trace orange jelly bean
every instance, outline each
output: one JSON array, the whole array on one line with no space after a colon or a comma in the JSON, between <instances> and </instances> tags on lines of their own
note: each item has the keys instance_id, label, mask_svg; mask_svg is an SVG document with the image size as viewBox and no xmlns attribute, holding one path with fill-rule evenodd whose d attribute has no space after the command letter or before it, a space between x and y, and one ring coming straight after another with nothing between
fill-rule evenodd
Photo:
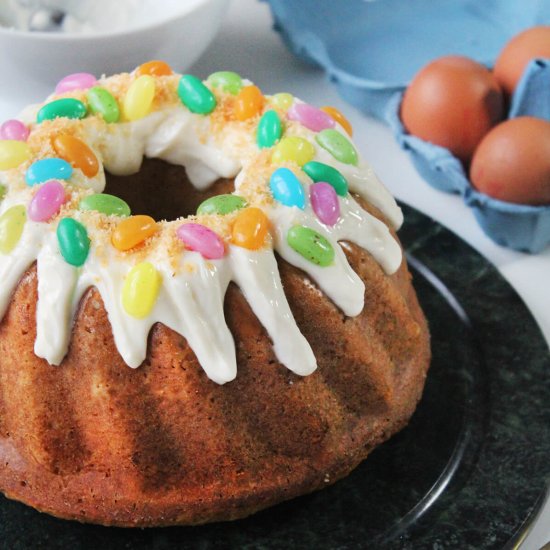
<instances>
[{"instance_id":1,"label":"orange jelly bean","mask_svg":"<svg viewBox=\"0 0 550 550\"><path fill-rule=\"evenodd\" d=\"M158 76L167 76L173 74L172 68L166 62L158 60L153 60L142 64L136 68L135 72L136 78L143 75Z\"/></svg>"},{"instance_id":2,"label":"orange jelly bean","mask_svg":"<svg viewBox=\"0 0 550 550\"><path fill-rule=\"evenodd\" d=\"M326 106L319 108L326 113L338 123L347 132L350 137L353 135L353 130L352 126L348 120L337 108L329 106Z\"/></svg>"},{"instance_id":3,"label":"orange jelly bean","mask_svg":"<svg viewBox=\"0 0 550 550\"><path fill-rule=\"evenodd\" d=\"M237 120L244 121L261 113L264 103L264 97L261 91L257 86L252 85L243 87L237 95L235 99L234 111L234 115Z\"/></svg>"},{"instance_id":4,"label":"orange jelly bean","mask_svg":"<svg viewBox=\"0 0 550 550\"><path fill-rule=\"evenodd\" d=\"M251 250L256 250L262 247L265 241L269 227L269 221L267 217L261 209L254 207L242 209L234 221L232 232L232 242L236 245Z\"/></svg>"},{"instance_id":5,"label":"orange jelly bean","mask_svg":"<svg viewBox=\"0 0 550 550\"><path fill-rule=\"evenodd\" d=\"M71 135L61 134L52 139L52 143L55 150L60 157L71 164L75 168L79 169L89 178L93 177L99 172L99 162L93 151L81 140Z\"/></svg>"},{"instance_id":6,"label":"orange jelly bean","mask_svg":"<svg viewBox=\"0 0 550 550\"><path fill-rule=\"evenodd\" d=\"M152 217L145 215L136 215L127 218L120 222L115 229L112 235L112 243L115 248L122 251L126 251L131 249L140 244L148 238L154 235L158 230L158 226L156 222Z\"/></svg>"}]
</instances>

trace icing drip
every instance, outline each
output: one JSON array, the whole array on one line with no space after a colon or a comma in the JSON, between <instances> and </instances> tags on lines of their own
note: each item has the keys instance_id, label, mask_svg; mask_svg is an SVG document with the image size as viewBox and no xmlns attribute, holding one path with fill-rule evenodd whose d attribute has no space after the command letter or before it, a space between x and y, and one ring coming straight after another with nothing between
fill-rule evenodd
<instances>
[{"instance_id":1,"label":"icing drip","mask_svg":"<svg viewBox=\"0 0 550 550\"><path fill-rule=\"evenodd\" d=\"M309 344L297 326L287 301L280 278L277 264L273 252L269 249L258 252L254 252L238 247L232 246L229 256L233 274L232 278L239 286L253 311L267 331L273 342L275 354L281 363L297 374L304 376L312 373L316 368L316 361Z\"/></svg>"},{"instance_id":2,"label":"icing drip","mask_svg":"<svg viewBox=\"0 0 550 550\"><path fill-rule=\"evenodd\" d=\"M367 250L388 274L398 270L402 257L401 249L385 224L364 210L351 195L338 196L340 215L333 227L323 224L315 214L309 200L309 188L312 182L304 172L293 168L305 191L305 208L289 207L260 195L261 206L270 223L272 243L258 250L251 250L226 243L226 255L221 259L207 260L197 252L181 248L175 257L168 252L161 238L148 245L147 258L162 277L159 295L146 318L134 318L124 310L121 297L125 278L139 260L131 251L122 253L114 249L101 228L74 207L77 199L93 191L100 194L105 188L105 170L120 176L138 172L144 157L158 158L184 167L195 188L204 189L221 177L235 179L236 192L250 199L249 189L267 189L268 178L259 166L265 166L248 125L230 121L215 129L211 117L194 114L181 105L169 104L136 121L108 125L97 119L79 122L77 132L98 158L100 167L95 177L87 178L77 169L68 187L77 197L66 214L90 228L90 252L84 264L78 268L68 264L60 253L55 234L56 222L45 224L27 220L19 243L10 253L0 255L0 316L4 315L13 292L23 274L36 260L38 278L37 331L35 353L52 364L59 365L69 349L72 323L82 298L90 287L96 287L105 305L117 349L127 365L137 368L146 358L149 330L158 321L185 337L207 376L219 384L233 380L237 373L235 345L224 318L224 297L230 281L236 283L255 314L273 341L274 351L279 361L296 374L308 375L316 369L316 361L310 346L296 324L285 295L273 250L289 263L303 270L328 297L348 316L358 315L363 310L365 285L349 264L339 243L348 240ZM402 222L401 210L367 165L360 163L356 166L340 162L314 141L315 133L295 122L287 121L284 135L304 138L313 145L315 160L336 168L346 179L350 189L377 207L396 229ZM325 267L309 262L287 243L287 232L295 225L305 226L327 239L334 249L334 262ZM15 204L29 204L34 192L7 172L0 171L0 182L8 186L9 193L0 206L0 216ZM173 231L180 222L163 222L161 232ZM36 115L37 107L26 110L24 117L30 121Z\"/></svg>"},{"instance_id":3,"label":"icing drip","mask_svg":"<svg viewBox=\"0 0 550 550\"><path fill-rule=\"evenodd\" d=\"M57 248L53 235L50 235L37 256L38 297L36 317L37 331L34 350L37 356L44 358L51 364L59 364L67 352L70 339L70 330L66 329L72 325L73 296L78 278L78 270L64 261Z\"/></svg>"},{"instance_id":4,"label":"icing drip","mask_svg":"<svg viewBox=\"0 0 550 550\"><path fill-rule=\"evenodd\" d=\"M381 265L386 272L392 273L399 267L401 260L401 250L385 224L362 209L352 197L348 196L340 199L341 215L336 225L332 227L328 227L321 223L314 214L309 203L304 211L295 208L291 209L278 206L275 210L273 216L276 235L275 246L277 251L285 260L306 272L347 316L356 316L363 310L365 285L350 266L341 248L337 245L338 241L348 240L357 244L369 252ZM327 238L335 249L336 258L333 265L326 267L320 267L308 261L292 249L286 241L286 235L290 226L300 224L313 229Z\"/></svg>"}]
</instances>

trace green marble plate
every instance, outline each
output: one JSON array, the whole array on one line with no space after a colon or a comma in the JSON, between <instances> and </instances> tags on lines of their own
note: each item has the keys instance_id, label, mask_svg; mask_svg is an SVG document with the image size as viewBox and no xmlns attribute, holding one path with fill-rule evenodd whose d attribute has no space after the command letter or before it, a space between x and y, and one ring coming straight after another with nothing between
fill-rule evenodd
<instances>
[{"instance_id":1,"label":"green marble plate","mask_svg":"<svg viewBox=\"0 0 550 550\"><path fill-rule=\"evenodd\" d=\"M434 358L423 399L408 427L377 450L347 478L322 491L280 505L242 521L192 528L129 530L83 525L51 518L21 504L0 498L0 547L14 549L24 548L117 549L221 548L258 549L315 548L484 549L509 547L522 536L537 510L542 492L550 477L550 359L546 343L525 305L492 265L448 230L412 209L405 207L406 223L400 234L409 256L419 297L431 325Z\"/></svg>"}]
</instances>

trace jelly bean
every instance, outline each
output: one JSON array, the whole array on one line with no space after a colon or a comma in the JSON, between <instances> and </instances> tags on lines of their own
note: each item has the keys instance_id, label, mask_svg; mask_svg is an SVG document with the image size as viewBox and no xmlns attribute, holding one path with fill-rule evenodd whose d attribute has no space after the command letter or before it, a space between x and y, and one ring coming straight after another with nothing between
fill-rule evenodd
<instances>
[{"instance_id":1,"label":"jelly bean","mask_svg":"<svg viewBox=\"0 0 550 550\"><path fill-rule=\"evenodd\" d=\"M326 113L317 108L305 103L294 103L288 111L287 115L289 119L297 121L307 128L315 132L318 132L324 129L335 127L335 121Z\"/></svg>"},{"instance_id":2,"label":"jelly bean","mask_svg":"<svg viewBox=\"0 0 550 550\"><path fill-rule=\"evenodd\" d=\"M123 200L113 195L100 193L87 196L80 201L79 208L82 211L96 211L104 214L108 216L115 215L115 216L124 217L130 216L131 212L129 205Z\"/></svg>"},{"instance_id":3,"label":"jelly bean","mask_svg":"<svg viewBox=\"0 0 550 550\"><path fill-rule=\"evenodd\" d=\"M259 88L253 85L249 85L242 88L235 98L235 102L233 110L234 117L238 120L243 121L258 115L263 108L264 102L264 98L262 93Z\"/></svg>"},{"instance_id":4,"label":"jelly bean","mask_svg":"<svg viewBox=\"0 0 550 550\"><path fill-rule=\"evenodd\" d=\"M335 129L325 129L318 133L315 138L318 144L330 153L334 158L343 163L348 164L357 165L358 161L358 156L354 147L346 137Z\"/></svg>"},{"instance_id":5,"label":"jelly bean","mask_svg":"<svg viewBox=\"0 0 550 550\"><path fill-rule=\"evenodd\" d=\"M37 222L42 222L47 221L57 214L66 199L64 186L59 181L55 180L51 180L42 185L32 199L28 208L28 215L31 220Z\"/></svg>"},{"instance_id":6,"label":"jelly bean","mask_svg":"<svg viewBox=\"0 0 550 550\"><path fill-rule=\"evenodd\" d=\"M117 101L111 93L104 88L96 86L90 89L87 94L87 99L90 111L94 114L100 115L106 123L113 123L118 121L120 117L120 109Z\"/></svg>"},{"instance_id":7,"label":"jelly bean","mask_svg":"<svg viewBox=\"0 0 550 550\"><path fill-rule=\"evenodd\" d=\"M235 96L242 88L242 80L239 74L229 71L220 71L211 74L206 81L214 88L218 88Z\"/></svg>"},{"instance_id":8,"label":"jelly bean","mask_svg":"<svg viewBox=\"0 0 550 550\"><path fill-rule=\"evenodd\" d=\"M122 251L126 251L131 249L140 244L157 232L159 228L156 222L152 217L145 215L137 215L128 218L120 222L115 229L112 236L112 243L115 248Z\"/></svg>"},{"instance_id":9,"label":"jelly bean","mask_svg":"<svg viewBox=\"0 0 550 550\"><path fill-rule=\"evenodd\" d=\"M292 171L284 167L278 169L273 172L270 178L270 188L274 198L279 202L286 206L290 207L295 206L303 210L305 207L305 195L301 183Z\"/></svg>"},{"instance_id":10,"label":"jelly bean","mask_svg":"<svg viewBox=\"0 0 550 550\"><path fill-rule=\"evenodd\" d=\"M335 190L338 195L345 196L348 191L348 184L346 178L336 169L324 163L314 161L310 161L303 166L302 168L307 175L315 182L323 181L329 183Z\"/></svg>"},{"instance_id":11,"label":"jelly bean","mask_svg":"<svg viewBox=\"0 0 550 550\"><path fill-rule=\"evenodd\" d=\"M94 177L99 171L99 162L93 151L81 140L71 135L65 134L60 134L53 138L52 143L55 150L59 156L68 162L75 168L80 169L84 175L90 178Z\"/></svg>"},{"instance_id":12,"label":"jelly bean","mask_svg":"<svg viewBox=\"0 0 550 550\"><path fill-rule=\"evenodd\" d=\"M242 210L236 218L232 230L232 241L235 245L252 250L256 250L262 247L268 233L269 225L269 221L265 214L261 209L254 207L249 207Z\"/></svg>"},{"instance_id":13,"label":"jelly bean","mask_svg":"<svg viewBox=\"0 0 550 550\"><path fill-rule=\"evenodd\" d=\"M199 206L197 210L197 215L208 214L214 214L225 215L236 210L243 208L247 205L246 201L240 196L231 194L224 194L222 195L218 195L205 200Z\"/></svg>"},{"instance_id":14,"label":"jelly bean","mask_svg":"<svg viewBox=\"0 0 550 550\"><path fill-rule=\"evenodd\" d=\"M13 119L4 122L0 127L0 140L7 140L26 141L29 135L29 130L25 124L18 120Z\"/></svg>"},{"instance_id":15,"label":"jelly bean","mask_svg":"<svg viewBox=\"0 0 550 550\"><path fill-rule=\"evenodd\" d=\"M0 201L3 200L7 192L7 188L4 185L0 184Z\"/></svg>"},{"instance_id":16,"label":"jelly bean","mask_svg":"<svg viewBox=\"0 0 550 550\"><path fill-rule=\"evenodd\" d=\"M315 213L321 222L332 227L338 220L340 215L340 206L337 195L334 189L329 183L323 182L319 182L312 185L310 189L310 202Z\"/></svg>"},{"instance_id":17,"label":"jelly bean","mask_svg":"<svg viewBox=\"0 0 550 550\"><path fill-rule=\"evenodd\" d=\"M66 262L76 267L82 266L87 259L90 247L90 240L86 228L79 222L72 218L64 218L60 220L57 229L57 237L59 249Z\"/></svg>"},{"instance_id":18,"label":"jelly bean","mask_svg":"<svg viewBox=\"0 0 550 550\"><path fill-rule=\"evenodd\" d=\"M82 72L68 75L59 81L55 89L55 94L61 94L69 91L78 90L85 90L94 86L97 82L95 76L89 73Z\"/></svg>"},{"instance_id":19,"label":"jelly bean","mask_svg":"<svg viewBox=\"0 0 550 550\"><path fill-rule=\"evenodd\" d=\"M25 174L25 178L27 185L32 186L42 183L46 181L56 179L69 180L73 172L73 168L66 160L59 158L47 158L45 159L39 160L30 165Z\"/></svg>"},{"instance_id":20,"label":"jelly bean","mask_svg":"<svg viewBox=\"0 0 550 550\"><path fill-rule=\"evenodd\" d=\"M135 318L142 319L148 316L153 309L157 300L162 282L162 276L154 266L149 262L143 262L134 266L128 273L124 282L122 290L122 304L125 311L131 316Z\"/></svg>"},{"instance_id":21,"label":"jelly bean","mask_svg":"<svg viewBox=\"0 0 550 550\"><path fill-rule=\"evenodd\" d=\"M272 162L279 164L285 162L294 162L300 166L304 165L311 160L315 155L315 148L310 142L303 138L293 136L282 138L275 148L272 157Z\"/></svg>"},{"instance_id":22,"label":"jelly bean","mask_svg":"<svg viewBox=\"0 0 550 550\"><path fill-rule=\"evenodd\" d=\"M333 247L326 238L310 228L300 225L295 225L287 232L287 241L291 248L307 260L316 265L323 267L327 267L333 263L335 254Z\"/></svg>"},{"instance_id":23,"label":"jelly bean","mask_svg":"<svg viewBox=\"0 0 550 550\"><path fill-rule=\"evenodd\" d=\"M178 86L178 95L183 104L192 112L198 114L209 114L216 108L216 99L214 95L203 83L200 79L192 75L183 75L180 80Z\"/></svg>"},{"instance_id":24,"label":"jelly bean","mask_svg":"<svg viewBox=\"0 0 550 550\"><path fill-rule=\"evenodd\" d=\"M137 67L135 71L135 75L139 77L143 75L157 76L168 76L173 74L172 69L169 64L163 61L159 60L151 60L153 61L146 62Z\"/></svg>"},{"instance_id":25,"label":"jelly bean","mask_svg":"<svg viewBox=\"0 0 550 550\"><path fill-rule=\"evenodd\" d=\"M352 126L348 120L339 110L334 107L329 106L326 106L319 108L326 113L336 122L342 126L346 132L350 137L353 135L353 130Z\"/></svg>"},{"instance_id":26,"label":"jelly bean","mask_svg":"<svg viewBox=\"0 0 550 550\"><path fill-rule=\"evenodd\" d=\"M2 140L0 143L0 170L7 170L15 168L27 160L30 156L30 150L27 144L24 142L16 140Z\"/></svg>"},{"instance_id":27,"label":"jelly bean","mask_svg":"<svg viewBox=\"0 0 550 550\"><path fill-rule=\"evenodd\" d=\"M153 77L149 75L142 75L132 82L127 91L123 101L123 110L124 116L127 121L134 121L142 118L149 114L151 110L155 94L155 81Z\"/></svg>"},{"instance_id":28,"label":"jelly bean","mask_svg":"<svg viewBox=\"0 0 550 550\"><path fill-rule=\"evenodd\" d=\"M277 108L281 110L286 111L291 107L294 101L294 97L288 93L278 93L270 97L270 102Z\"/></svg>"},{"instance_id":29,"label":"jelly bean","mask_svg":"<svg viewBox=\"0 0 550 550\"><path fill-rule=\"evenodd\" d=\"M282 133L282 128L281 121L277 112L273 110L266 111L260 120L257 128L256 137L257 144L259 148L268 148L274 146L281 137Z\"/></svg>"},{"instance_id":30,"label":"jelly bean","mask_svg":"<svg viewBox=\"0 0 550 550\"><path fill-rule=\"evenodd\" d=\"M205 259L222 259L225 253L225 248L222 239L213 231L204 225L195 223L187 223L182 225L177 229L176 233L178 237L184 244L190 250L199 252Z\"/></svg>"},{"instance_id":31,"label":"jelly bean","mask_svg":"<svg viewBox=\"0 0 550 550\"><path fill-rule=\"evenodd\" d=\"M81 119L85 117L87 113L87 107L82 101L71 98L62 98L46 104L38 111L37 118L37 122L40 123L44 121L59 118Z\"/></svg>"},{"instance_id":32,"label":"jelly bean","mask_svg":"<svg viewBox=\"0 0 550 550\"><path fill-rule=\"evenodd\" d=\"M25 206L21 205L16 205L5 211L0 217L0 253L7 254L13 250L21 238L26 220L27 219Z\"/></svg>"}]
</instances>

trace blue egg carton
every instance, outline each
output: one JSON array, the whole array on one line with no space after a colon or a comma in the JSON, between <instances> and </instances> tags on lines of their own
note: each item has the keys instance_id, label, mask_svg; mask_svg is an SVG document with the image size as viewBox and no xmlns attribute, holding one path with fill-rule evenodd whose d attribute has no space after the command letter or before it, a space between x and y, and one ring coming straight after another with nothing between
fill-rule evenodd
<instances>
[{"instance_id":1,"label":"blue egg carton","mask_svg":"<svg viewBox=\"0 0 550 550\"><path fill-rule=\"evenodd\" d=\"M332 0L267 0L273 12L276 28L290 49L303 60L323 68L344 99L361 110L390 124L400 145L409 152L418 171L433 187L444 191L458 193L472 210L485 233L497 243L518 250L535 253L550 244L550 207L536 207L507 203L493 199L473 189L461 164L448 150L423 141L406 133L399 118L399 108L404 90L416 72L432 59L449 54L464 55L490 67L505 43L514 35L530 26L550 23L550 2L537 0L439 0L434 8L434 0L347 0L343 2ZM548 61L538 60L528 67L513 97L509 117L529 115L550 120L550 69Z\"/></svg>"},{"instance_id":2,"label":"blue egg carton","mask_svg":"<svg viewBox=\"0 0 550 550\"><path fill-rule=\"evenodd\" d=\"M471 208L478 222L486 234L498 244L524 252L537 253L550 244L550 206L534 206L515 204L494 199L473 189L461 163L448 149L434 145L407 133L399 117L400 106L403 94L399 91L388 104L386 118L400 146L409 153L417 170L430 185L441 191L457 193L461 195L466 205ZM529 64L513 96L508 118L520 116L533 116L550 121L550 60L539 59Z\"/></svg>"}]
</instances>

